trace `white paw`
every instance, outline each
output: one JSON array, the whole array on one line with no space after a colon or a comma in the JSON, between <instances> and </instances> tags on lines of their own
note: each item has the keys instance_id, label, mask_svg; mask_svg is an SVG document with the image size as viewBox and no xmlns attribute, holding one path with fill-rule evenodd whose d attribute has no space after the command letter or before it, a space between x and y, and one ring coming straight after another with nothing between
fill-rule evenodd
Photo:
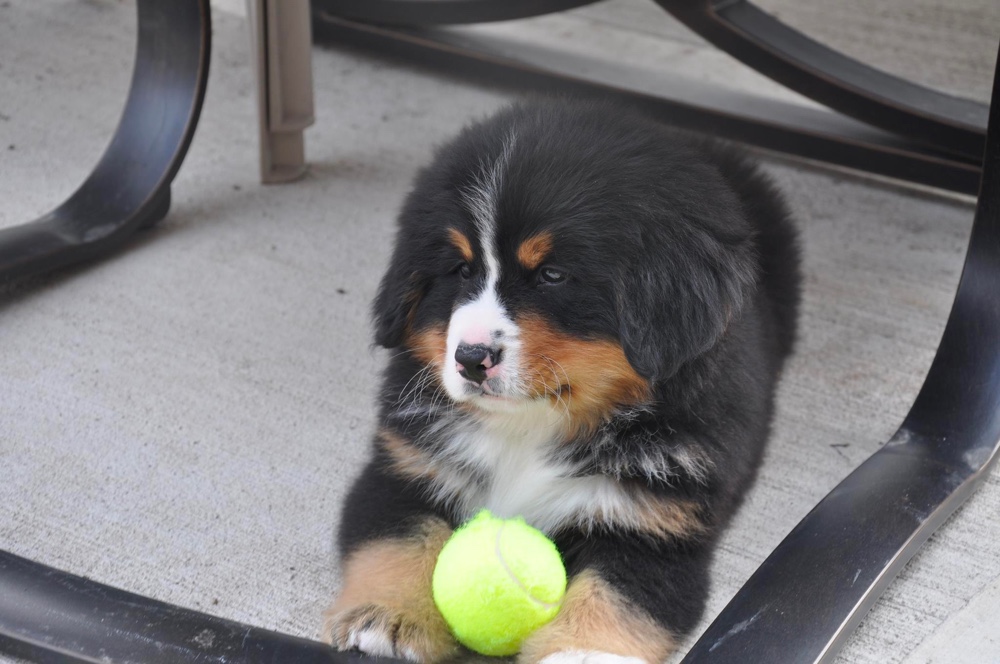
<instances>
[{"instance_id":1,"label":"white paw","mask_svg":"<svg viewBox=\"0 0 1000 664\"><path fill-rule=\"evenodd\" d=\"M377 626L349 631L345 644L346 650L355 649L370 656L401 657L414 662L422 662L421 658L413 649L395 644L382 626Z\"/></svg>"},{"instance_id":2,"label":"white paw","mask_svg":"<svg viewBox=\"0 0 1000 664\"><path fill-rule=\"evenodd\" d=\"M392 643L383 630L377 627L364 628L349 631L343 645L347 649L356 649L369 655L390 657L394 655Z\"/></svg>"},{"instance_id":3,"label":"white paw","mask_svg":"<svg viewBox=\"0 0 1000 664\"><path fill-rule=\"evenodd\" d=\"M563 651L551 654L542 659L538 664L649 664L644 660L639 658L622 656L604 652L575 650L571 651Z\"/></svg>"},{"instance_id":4,"label":"white paw","mask_svg":"<svg viewBox=\"0 0 1000 664\"><path fill-rule=\"evenodd\" d=\"M402 658L415 662L424 662L440 659L440 655L448 650L448 644L444 644L436 654L428 648L431 644L426 631L414 621L388 608L377 605L363 605L332 616L326 627L329 642L341 651L355 650L370 656ZM418 644L424 645L422 651Z\"/></svg>"}]
</instances>

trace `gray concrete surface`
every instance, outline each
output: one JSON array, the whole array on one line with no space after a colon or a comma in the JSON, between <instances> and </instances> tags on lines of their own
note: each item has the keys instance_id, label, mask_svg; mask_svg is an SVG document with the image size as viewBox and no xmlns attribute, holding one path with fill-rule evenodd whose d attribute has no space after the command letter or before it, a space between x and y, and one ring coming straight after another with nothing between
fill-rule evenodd
<instances>
[{"instance_id":1,"label":"gray concrete surface","mask_svg":"<svg viewBox=\"0 0 1000 664\"><path fill-rule=\"evenodd\" d=\"M364 458L372 422L371 398L382 357L371 350L366 311L390 247L393 216L416 168L458 127L506 102L511 93L435 75L403 63L328 47L315 50L317 125L307 132L310 175L294 186L257 185L256 130L247 34L239 16L216 10L211 79L201 124L176 185L168 219L105 262L0 289L0 548L169 602L308 637L317 635L320 614L338 583L330 549L345 485ZM800 346L782 385L775 434L758 483L719 549L706 623L813 504L892 434L910 406L931 360L958 280L973 210L971 203L784 161L768 160L766 167L785 190L803 230L807 279ZM116 122L129 76L134 28L132 3L112 0L3 0L0 14L0 228L42 214L73 190L100 154ZM942 528L889 589L837 659L844 664L1000 662L995 637L1000 606L1000 481L996 475ZM990 0L893 2L910 10L870 12L878 39L866 39L850 3L763 3L878 61L979 99L984 99L1000 28L1000 7ZM615 0L560 16L478 29L625 62L654 73L659 67L777 95L788 95L709 49L640 0Z\"/></svg>"}]
</instances>

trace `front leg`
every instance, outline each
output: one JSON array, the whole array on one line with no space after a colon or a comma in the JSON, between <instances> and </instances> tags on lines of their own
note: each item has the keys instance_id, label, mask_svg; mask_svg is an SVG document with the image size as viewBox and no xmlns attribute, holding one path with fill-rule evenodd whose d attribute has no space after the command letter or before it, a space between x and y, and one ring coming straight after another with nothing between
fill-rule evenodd
<instances>
[{"instance_id":1,"label":"front leg","mask_svg":"<svg viewBox=\"0 0 1000 664\"><path fill-rule=\"evenodd\" d=\"M324 639L342 650L359 650L369 655L401 657L417 662L436 662L454 653L457 646L445 622L433 602L431 591L431 578L438 553L451 533L450 527L440 520L428 518L421 522L414 533L408 537L372 541L361 546L346 558L342 569L343 583L339 594L327 612L324 627Z\"/></svg>"},{"instance_id":2,"label":"front leg","mask_svg":"<svg viewBox=\"0 0 1000 664\"><path fill-rule=\"evenodd\" d=\"M676 640L691 630L702 613L707 589L707 569L710 558L708 548L691 542L657 541L635 535L617 537L606 535L586 537L578 534L565 550L571 578L563 605L557 617L530 637L523 646L517 664L660 664L675 648Z\"/></svg>"},{"instance_id":3,"label":"front leg","mask_svg":"<svg viewBox=\"0 0 1000 664\"><path fill-rule=\"evenodd\" d=\"M325 616L322 638L342 650L358 650L370 655L396 657L424 663L437 662L457 652L457 644L432 599L431 581L438 554L452 532L451 526L424 501L410 482L398 477L383 450L379 448L375 457L356 482L345 504L340 533L342 585L339 593Z\"/></svg>"}]
</instances>

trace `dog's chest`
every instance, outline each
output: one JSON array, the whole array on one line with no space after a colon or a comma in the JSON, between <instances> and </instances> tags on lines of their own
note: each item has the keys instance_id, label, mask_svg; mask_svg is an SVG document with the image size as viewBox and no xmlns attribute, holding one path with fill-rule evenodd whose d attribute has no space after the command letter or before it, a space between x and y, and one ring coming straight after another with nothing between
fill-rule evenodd
<instances>
[{"instance_id":1,"label":"dog's chest","mask_svg":"<svg viewBox=\"0 0 1000 664\"><path fill-rule=\"evenodd\" d=\"M441 493L457 507L461 517L469 518L484 507L502 518L521 516L530 524L550 534L566 526L589 526L603 516L629 509L631 501L619 485L611 478L599 475L580 475L573 465L561 461L553 454L558 440L558 427L541 425L534 427L499 427L473 426L454 433L447 442L448 454L458 467L473 469L478 481L469 481L468 476L456 470L446 470L439 475Z\"/></svg>"}]
</instances>

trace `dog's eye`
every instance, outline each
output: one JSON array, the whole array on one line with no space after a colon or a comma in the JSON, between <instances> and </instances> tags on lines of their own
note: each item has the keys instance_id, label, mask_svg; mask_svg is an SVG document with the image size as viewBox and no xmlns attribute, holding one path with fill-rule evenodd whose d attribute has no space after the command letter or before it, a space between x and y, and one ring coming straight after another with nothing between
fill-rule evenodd
<instances>
[{"instance_id":1,"label":"dog's eye","mask_svg":"<svg viewBox=\"0 0 1000 664\"><path fill-rule=\"evenodd\" d=\"M461 262L455 267L454 272L460 275L461 279L469 279L471 276L471 266L465 262Z\"/></svg>"},{"instance_id":2,"label":"dog's eye","mask_svg":"<svg viewBox=\"0 0 1000 664\"><path fill-rule=\"evenodd\" d=\"M568 275L562 270L552 267L542 267L538 274L538 280L539 284L553 285L561 283L565 281Z\"/></svg>"}]
</instances>

